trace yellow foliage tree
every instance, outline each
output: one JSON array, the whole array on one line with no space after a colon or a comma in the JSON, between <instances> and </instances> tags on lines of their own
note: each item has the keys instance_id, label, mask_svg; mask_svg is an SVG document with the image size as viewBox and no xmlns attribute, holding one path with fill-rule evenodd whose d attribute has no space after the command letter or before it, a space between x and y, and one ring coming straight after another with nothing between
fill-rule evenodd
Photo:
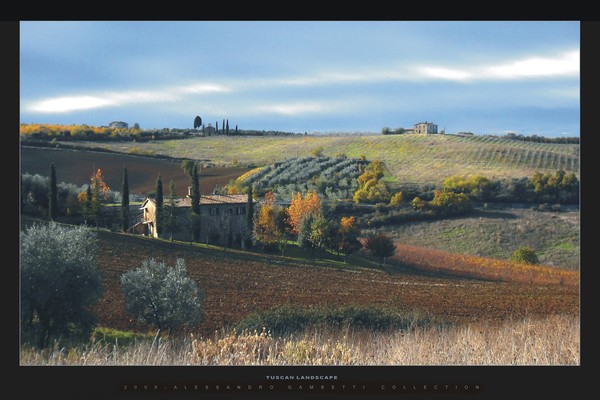
<instances>
[{"instance_id":1,"label":"yellow foliage tree","mask_svg":"<svg viewBox=\"0 0 600 400\"><path fill-rule=\"evenodd\" d=\"M290 233L293 235L297 235L299 231L303 218L307 215L313 213L316 215L321 212L321 201L318 195L315 191L308 191L304 197L300 192L292 194L291 203L287 211L288 215L287 223L290 225Z\"/></svg>"}]
</instances>

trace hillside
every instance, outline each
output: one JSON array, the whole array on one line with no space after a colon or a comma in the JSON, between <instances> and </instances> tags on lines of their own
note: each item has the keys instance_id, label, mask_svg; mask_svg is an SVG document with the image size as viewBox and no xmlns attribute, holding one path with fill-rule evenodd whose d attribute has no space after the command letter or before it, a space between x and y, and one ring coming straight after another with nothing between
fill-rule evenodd
<instances>
[{"instance_id":1,"label":"hillside","mask_svg":"<svg viewBox=\"0 0 600 400\"><path fill-rule=\"evenodd\" d=\"M497 321L513 316L558 314L563 313L577 315L579 308L579 288L571 286L547 286L489 282L465 279L433 277L402 271L391 275L376 269L347 268L339 265L319 266L309 260L303 261L231 250L226 251L177 244L151 239L100 231L98 235L99 265L104 274L105 293L97 308L100 325L121 329L144 331L149 329L124 314L123 298L120 292L119 277L126 271L141 266L142 260L151 257L166 260L171 266L177 258L184 258L189 273L205 292L206 319L200 328L204 335L213 334L215 330L230 326L255 311L264 310L280 305L293 304L304 307L323 305L345 306L354 305L390 306L405 310L418 310L456 322L483 321Z\"/></svg>"},{"instance_id":2,"label":"hillside","mask_svg":"<svg viewBox=\"0 0 600 400\"><path fill-rule=\"evenodd\" d=\"M264 165L291 157L309 156L314 148L323 147L323 155L332 156L343 153L350 157L366 156L368 160L378 159L383 160L395 180L404 184L439 183L447 176L456 175L480 174L490 178L530 176L536 171L563 169L568 172L579 173L579 144L558 144L527 142L495 137L474 136L405 134L401 135L347 136L284 136L254 137L214 136L181 140L152 141L144 143L116 143L77 142L78 145L103 148L123 152L136 145L140 150L177 157L185 157L197 159L208 159L214 162Z\"/></svg>"}]
</instances>

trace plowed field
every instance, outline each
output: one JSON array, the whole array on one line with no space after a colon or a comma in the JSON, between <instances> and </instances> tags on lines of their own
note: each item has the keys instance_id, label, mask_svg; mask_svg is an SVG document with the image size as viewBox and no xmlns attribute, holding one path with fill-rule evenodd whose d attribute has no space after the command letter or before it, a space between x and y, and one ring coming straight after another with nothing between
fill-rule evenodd
<instances>
[{"instance_id":1,"label":"plowed field","mask_svg":"<svg viewBox=\"0 0 600 400\"><path fill-rule=\"evenodd\" d=\"M75 184L79 186L88 183L93 172L99 167L102 171L106 182L111 189L121 191L123 165L127 167L130 193L144 194L155 189L157 176L161 174L164 189L167 194L170 178L174 181L178 197L187 194L187 187L190 183L190 179L181 168L178 161L133 155L103 152L77 151L64 149L21 147L20 152L21 172L49 176L50 163L54 163L56 168L57 180ZM244 168L202 168L200 172L200 185L202 194L211 194L216 184L223 186L249 170Z\"/></svg>"},{"instance_id":2,"label":"plowed field","mask_svg":"<svg viewBox=\"0 0 600 400\"><path fill-rule=\"evenodd\" d=\"M307 262L292 261L276 256L199 248L144 238L99 231L99 264L104 274L105 293L97 308L101 325L126 330L148 331L149 327L140 324L124 313L124 304L119 285L119 276L127 271L141 266L142 260L151 257L164 260L172 266L176 258L184 258L190 275L205 292L205 320L198 328L205 336L221 328L230 326L254 311L265 310L282 304L294 304L304 307L323 305L362 305L391 306L406 310L418 309L454 322L484 321L495 322L511 316L559 314L579 314L579 287L492 282L446 277L435 277L409 273L390 274L377 270L362 270L317 266Z\"/></svg>"}]
</instances>

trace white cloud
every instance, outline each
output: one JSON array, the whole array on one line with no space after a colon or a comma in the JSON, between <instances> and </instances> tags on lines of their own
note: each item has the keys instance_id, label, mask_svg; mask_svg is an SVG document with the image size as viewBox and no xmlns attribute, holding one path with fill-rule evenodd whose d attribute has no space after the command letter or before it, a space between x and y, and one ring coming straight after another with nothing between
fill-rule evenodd
<instances>
[{"instance_id":1,"label":"white cloud","mask_svg":"<svg viewBox=\"0 0 600 400\"><path fill-rule=\"evenodd\" d=\"M440 67L425 67L421 69L421 73L426 77L455 81L465 81L473 78L473 75L471 73L459 70Z\"/></svg>"},{"instance_id":2,"label":"white cloud","mask_svg":"<svg viewBox=\"0 0 600 400\"><path fill-rule=\"evenodd\" d=\"M62 113L72 111L86 110L116 105L114 101L109 99L95 96L67 96L63 97L53 98L36 102L27 107L30 111L42 113Z\"/></svg>"},{"instance_id":3,"label":"white cloud","mask_svg":"<svg viewBox=\"0 0 600 400\"><path fill-rule=\"evenodd\" d=\"M517 60L506 64L496 66L486 67L482 69L481 74L483 77L488 76L492 78L509 79L514 79L534 77L571 76L578 76L580 68L580 52L577 50L564 53L554 58L533 57L521 60Z\"/></svg>"},{"instance_id":4,"label":"white cloud","mask_svg":"<svg viewBox=\"0 0 600 400\"><path fill-rule=\"evenodd\" d=\"M93 95L56 97L33 102L25 107L27 111L43 113L62 113L133 104L168 102L174 102L180 100L184 94L204 94L229 91L231 89L223 85L211 84L193 84L188 86L179 86L171 88L163 89L140 91L106 92Z\"/></svg>"},{"instance_id":5,"label":"white cloud","mask_svg":"<svg viewBox=\"0 0 600 400\"><path fill-rule=\"evenodd\" d=\"M260 112L278 114L290 116L311 113L319 113L326 112L330 107L326 104L318 102L294 102L290 103L282 103L261 105L256 107L257 111Z\"/></svg>"}]
</instances>

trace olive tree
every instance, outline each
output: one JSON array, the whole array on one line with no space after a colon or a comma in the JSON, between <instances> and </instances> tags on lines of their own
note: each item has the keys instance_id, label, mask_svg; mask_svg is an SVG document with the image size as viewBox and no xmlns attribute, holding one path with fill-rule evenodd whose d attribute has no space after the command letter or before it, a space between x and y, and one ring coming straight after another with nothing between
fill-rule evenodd
<instances>
[{"instance_id":1,"label":"olive tree","mask_svg":"<svg viewBox=\"0 0 600 400\"><path fill-rule=\"evenodd\" d=\"M35 224L20 233L20 288L21 310L21 332L24 339L36 340L38 346L45 347L50 339L60 336L78 336L88 338L94 323L94 316L90 309L102 293L101 274L96 264L95 257L96 246L94 232L83 226L68 228L52 222L47 225Z\"/></svg>"},{"instance_id":2,"label":"olive tree","mask_svg":"<svg viewBox=\"0 0 600 400\"><path fill-rule=\"evenodd\" d=\"M121 276L121 289L125 299L126 311L136 317L142 322L154 325L158 330L158 336L163 329L167 329L169 334L178 327L187 323L200 323L203 319L204 313L203 304L204 294L202 290L198 288L194 280L187 276L184 259L177 259L174 267L167 266L164 261L158 261L153 258L142 261L142 266L134 270L128 271Z\"/></svg>"}]
</instances>

